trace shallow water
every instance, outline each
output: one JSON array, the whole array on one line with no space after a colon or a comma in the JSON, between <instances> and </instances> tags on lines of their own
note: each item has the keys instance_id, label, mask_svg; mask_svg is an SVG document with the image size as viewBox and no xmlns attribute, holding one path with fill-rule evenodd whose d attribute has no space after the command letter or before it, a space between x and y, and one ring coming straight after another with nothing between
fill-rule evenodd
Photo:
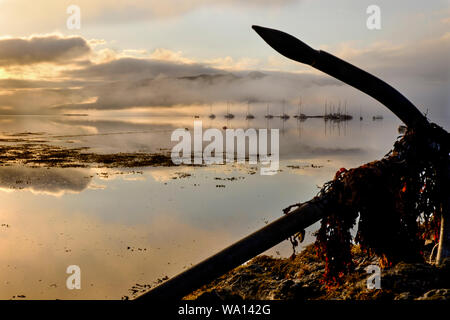
<instances>
[{"instance_id":1,"label":"shallow water","mask_svg":"<svg viewBox=\"0 0 450 320\"><path fill-rule=\"evenodd\" d=\"M119 299L124 295L130 296L130 289L136 284L152 284L164 276L172 276L281 216L281 210L291 204L307 200L316 194L323 183L331 179L340 167L350 168L382 157L389 151L398 135L399 120L387 118L377 121L359 119L339 124L327 124L321 119L310 119L300 122L292 118L286 121L275 118L268 121L261 115L250 121L239 118L228 121L219 116L213 120L201 116L204 128L280 128L280 172L271 176L260 175L257 166L232 164L201 167L167 167L123 169L87 168L32 168L20 166L0 166L0 272L1 276L0 299ZM194 118L172 115L150 117L0 116L0 138L17 137L20 132L27 139L71 147L90 147L93 151L102 153L167 151L176 143L170 142L170 135L176 127L192 129ZM81 290L67 290L66 285L66 267L77 264L81 269ZM286 256L291 254L290 244L286 241L266 253L276 256ZM312 234L317 225L308 228L304 245L314 240Z\"/></svg>"}]
</instances>

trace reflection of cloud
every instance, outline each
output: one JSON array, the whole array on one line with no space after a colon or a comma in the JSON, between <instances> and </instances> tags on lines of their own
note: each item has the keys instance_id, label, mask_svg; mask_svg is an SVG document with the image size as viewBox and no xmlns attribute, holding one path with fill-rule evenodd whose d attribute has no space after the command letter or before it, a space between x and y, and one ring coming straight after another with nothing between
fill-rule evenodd
<instances>
[{"instance_id":1,"label":"reflection of cloud","mask_svg":"<svg viewBox=\"0 0 450 320\"><path fill-rule=\"evenodd\" d=\"M88 188L92 190L105 190L107 187L104 185L91 184L93 183L89 184Z\"/></svg>"},{"instance_id":2,"label":"reflection of cloud","mask_svg":"<svg viewBox=\"0 0 450 320\"><path fill-rule=\"evenodd\" d=\"M13 90L12 92L4 94L0 94L0 107L8 106L12 108L4 111L6 113L10 113L14 114L18 112L34 114L37 113L47 113L52 111L49 107L66 103L68 101L76 101L81 103L85 98L85 93L78 89L58 88L41 88L43 89L27 90L28 89L20 90Z\"/></svg>"},{"instance_id":3,"label":"reflection of cloud","mask_svg":"<svg viewBox=\"0 0 450 320\"><path fill-rule=\"evenodd\" d=\"M359 166L363 164L356 160L352 161L352 159L345 158L345 160L338 157L334 157L332 161L327 161L326 159L318 157L320 158L310 158L294 159L286 161L283 165L282 169L286 171L290 174L298 175L303 176L307 176L317 180L331 181L337 171L341 168L351 169L351 168ZM322 185L320 182L316 185Z\"/></svg>"},{"instance_id":4,"label":"reflection of cloud","mask_svg":"<svg viewBox=\"0 0 450 320\"><path fill-rule=\"evenodd\" d=\"M57 196L63 195L65 193L79 193L88 187L91 178L89 175L89 171L85 169L53 168L49 169L20 167L0 167L0 188L5 191L18 189L23 190L28 190L33 193L46 194Z\"/></svg>"},{"instance_id":5,"label":"reflection of cloud","mask_svg":"<svg viewBox=\"0 0 450 320\"><path fill-rule=\"evenodd\" d=\"M322 147L318 147L306 145L302 145L302 146L299 150L298 154L304 155L321 156L330 156L353 155L359 155L365 152L364 151L364 150L360 148L344 148Z\"/></svg>"},{"instance_id":6,"label":"reflection of cloud","mask_svg":"<svg viewBox=\"0 0 450 320\"><path fill-rule=\"evenodd\" d=\"M204 229L184 222L173 212L162 212L157 216L134 225L123 223L112 223L99 219L93 212L83 212L69 200L61 207L48 202L33 201L38 197L24 198L8 197L2 209L1 220L12 226L2 233L0 244L0 272L5 280L0 293L0 299L9 299L14 295L23 294L29 299L119 299L124 295L129 295L128 289L137 283L153 284L157 279L166 275L172 276L180 272L191 263L196 263L223 247L224 243L229 243L233 238L226 231ZM82 274L82 290L67 290L65 283L68 276L66 267L73 264L80 266ZM93 210L101 210L101 205ZM136 248L146 248L141 252ZM134 252L126 248L134 248Z\"/></svg>"}]
</instances>

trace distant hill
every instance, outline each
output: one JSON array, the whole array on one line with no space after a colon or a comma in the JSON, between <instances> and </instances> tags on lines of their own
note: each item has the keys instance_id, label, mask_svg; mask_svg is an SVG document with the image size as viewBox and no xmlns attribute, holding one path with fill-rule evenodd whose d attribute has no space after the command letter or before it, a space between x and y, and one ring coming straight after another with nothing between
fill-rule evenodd
<instances>
[{"instance_id":1,"label":"distant hill","mask_svg":"<svg viewBox=\"0 0 450 320\"><path fill-rule=\"evenodd\" d=\"M257 71L252 71L247 74L247 77L253 79L260 79L266 77L267 75L261 72Z\"/></svg>"},{"instance_id":2,"label":"distant hill","mask_svg":"<svg viewBox=\"0 0 450 320\"><path fill-rule=\"evenodd\" d=\"M211 83L222 81L230 81L228 82L234 81L239 79L240 77L237 76L231 73L226 73L222 74L203 74L192 76L178 77L177 79L185 80L200 81Z\"/></svg>"}]
</instances>

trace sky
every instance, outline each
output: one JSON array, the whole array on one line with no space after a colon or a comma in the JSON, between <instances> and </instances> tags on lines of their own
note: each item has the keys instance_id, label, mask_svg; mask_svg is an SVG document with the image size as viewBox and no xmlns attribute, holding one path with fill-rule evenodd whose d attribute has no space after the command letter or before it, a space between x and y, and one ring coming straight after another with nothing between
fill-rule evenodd
<instances>
[{"instance_id":1,"label":"sky","mask_svg":"<svg viewBox=\"0 0 450 320\"><path fill-rule=\"evenodd\" d=\"M380 77L397 88L433 120L449 117L450 93L450 0L415 1L411 0L386 1L344 0L214 0L189 0L87 1L37 0L32 3L24 0L0 0L0 114L49 114L88 110L92 112L123 110L129 112L182 105L206 105L231 101L238 103L247 101L276 104L283 100L293 104L300 98L311 108L322 108L325 100L335 102L347 100L351 106L361 106L380 113L386 110L371 98L312 68L284 58L268 46L250 27L254 24L280 29L293 35L315 48L324 50L350 62ZM370 4L380 6L381 30L369 30L366 25L369 14L365 11ZM67 9L71 4L80 7L80 29L67 29Z\"/></svg>"}]
</instances>

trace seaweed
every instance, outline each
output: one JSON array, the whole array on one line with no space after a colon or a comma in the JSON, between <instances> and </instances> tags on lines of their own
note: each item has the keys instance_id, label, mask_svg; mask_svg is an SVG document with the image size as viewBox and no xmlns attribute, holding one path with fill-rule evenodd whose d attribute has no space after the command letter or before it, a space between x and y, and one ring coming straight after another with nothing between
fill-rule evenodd
<instances>
[{"instance_id":1,"label":"seaweed","mask_svg":"<svg viewBox=\"0 0 450 320\"><path fill-rule=\"evenodd\" d=\"M404 135L396 142L393 149L382 159L349 170L342 168L337 172L334 179L324 185L318 194L327 200L325 209L327 213L322 220L320 229L316 233L316 252L325 262L324 281L330 288L339 284L344 276L354 269L351 251L353 243L359 244L367 254L378 256L382 268L402 261L411 263L424 261L424 239L438 244L439 224L441 213L441 205L447 195L444 186L444 181L449 165L450 140L448 132L433 124L426 128L408 129ZM351 231L357 225L356 237L352 237Z\"/></svg>"}]
</instances>

